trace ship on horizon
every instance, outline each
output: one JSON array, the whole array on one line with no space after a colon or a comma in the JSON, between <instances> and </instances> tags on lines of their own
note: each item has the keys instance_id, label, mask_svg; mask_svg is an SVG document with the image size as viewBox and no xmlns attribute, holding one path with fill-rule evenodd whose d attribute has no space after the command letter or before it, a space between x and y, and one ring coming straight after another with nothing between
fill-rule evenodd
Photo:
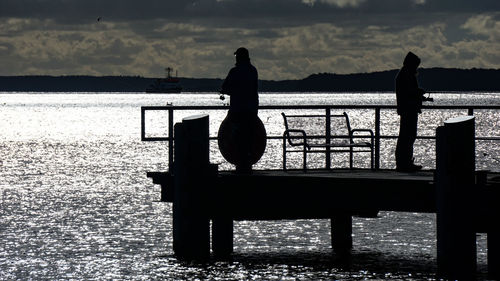
<instances>
[{"instance_id":1,"label":"ship on horizon","mask_svg":"<svg viewBox=\"0 0 500 281\"><path fill-rule=\"evenodd\" d=\"M180 80L177 76L177 72L175 77L172 77L171 74L173 72L173 68L169 67L165 68L166 73L166 77L157 79L150 85L146 88L145 92L148 93L180 93L182 92L182 88L180 84Z\"/></svg>"}]
</instances>

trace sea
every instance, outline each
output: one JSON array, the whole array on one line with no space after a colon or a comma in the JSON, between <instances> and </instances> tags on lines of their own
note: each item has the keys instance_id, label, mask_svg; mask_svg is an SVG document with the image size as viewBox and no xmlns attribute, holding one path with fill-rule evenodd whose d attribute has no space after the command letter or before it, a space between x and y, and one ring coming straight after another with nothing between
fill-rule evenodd
<instances>
[{"instance_id":1,"label":"sea","mask_svg":"<svg viewBox=\"0 0 500 281\"><path fill-rule=\"evenodd\" d=\"M141 93L62 93L0 92L0 280L436 280L436 235L435 214L395 212L379 212L377 218L353 217L353 249L351 262L340 259L331 249L330 220L237 221L234 226L234 254L230 260L222 261L213 260L205 264L181 262L175 258L172 247L172 207L170 203L160 202L160 188L145 176L147 171L168 171L168 146L166 142L141 142L141 106L182 105L225 105L217 93L149 94ZM378 93L260 93L260 105L395 105L395 94L382 92ZM433 93L434 105L500 105L500 93L453 92L449 93ZM466 115L467 109L446 110L425 108L419 118L419 136L433 136L436 128L449 118ZM500 148L498 140L483 140L476 143L476 168L500 173ZM475 109L477 137L500 137L500 110ZM268 140L265 153L254 169L282 169L282 140ZM167 136L168 115L166 111L146 112L146 137ZM423 138L415 142L415 161L430 170L435 166L434 140ZM262 110L258 113L269 135L281 136L284 128L280 110ZM175 112L174 123L192 114L210 114L210 136L216 136L218 127L227 113L223 110L190 111ZM349 113L353 128L374 128L374 111L370 109L340 109ZM397 136L399 119L394 109L382 109L381 114L381 135ZM394 168L394 151L396 139L390 137L381 140L380 167L386 169ZM477 234L479 280L487 278L486 234ZM220 170L235 169L219 154L216 141L212 141L210 161L219 165ZM348 167L347 155L336 154L332 159L332 167ZM311 168L324 166L324 155L309 159ZM355 167L367 167L367 156L356 156ZM301 167L300 154L288 159L290 167ZM303 110L295 112L308 113L315 110ZM282 110L294 114L293 110Z\"/></svg>"}]
</instances>

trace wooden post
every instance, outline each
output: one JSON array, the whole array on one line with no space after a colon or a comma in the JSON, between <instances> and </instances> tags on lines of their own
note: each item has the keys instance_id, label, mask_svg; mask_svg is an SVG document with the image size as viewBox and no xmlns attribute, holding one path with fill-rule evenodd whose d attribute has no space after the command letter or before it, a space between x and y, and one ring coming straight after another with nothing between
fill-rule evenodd
<instances>
[{"instance_id":1,"label":"wooden post","mask_svg":"<svg viewBox=\"0 0 500 281\"><path fill-rule=\"evenodd\" d=\"M345 213L335 213L331 219L331 233L332 247L335 252L344 255L350 253L352 246L352 218L351 214Z\"/></svg>"},{"instance_id":2,"label":"wooden post","mask_svg":"<svg viewBox=\"0 0 500 281\"><path fill-rule=\"evenodd\" d=\"M208 260L210 253L210 230L209 219L206 208L207 202L206 203L210 177L209 154L209 135L208 133L209 119L208 115L198 115L184 118L182 122L175 125L175 147L174 180L173 225L173 246L175 254L178 258L190 261L194 260L201 261Z\"/></svg>"},{"instance_id":3,"label":"wooden post","mask_svg":"<svg viewBox=\"0 0 500 281\"><path fill-rule=\"evenodd\" d=\"M473 116L464 116L447 120L444 125L436 129L436 173L435 177L437 217L437 252L438 274L449 279L464 279L469 280L475 278L476 268L476 243L473 212L474 203L475 169L475 125Z\"/></svg>"},{"instance_id":4,"label":"wooden post","mask_svg":"<svg viewBox=\"0 0 500 281\"><path fill-rule=\"evenodd\" d=\"M487 241L488 269L488 273L490 278L496 280L500 280L500 231L497 229L490 229L487 234Z\"/></svg>"},{"instance_id":5,"label":"wooden post","mask_svg":"<svg viewBox=\"0 0 500 281\"><path fill-rule=\"evenodd\" d=\"M495 280L500 280L500 231L499 231L496 223L499 218L498 200L499 191L493 192L497 188L487 187L488 181L488 170L482 170L480 171L476 171L476 187L478 190L480 195L477 200L476 205L478 209L477 219L479 228L478 232L487 233L487 250L488 272L489 278Z\"/></svg>"},{"instance_id":6,"label":"wooden post","mask_svg":"<svg viewBox=\"0 0 500 281\"><path fill-rule=\"evenodd\" d=\"M173 124L174 115L174 111L172 107L171 106L168 110L168 152L169 170L173 172L173 163L174 135L174 128Z\"/></svg>"},{"instance_id":7,"label":"wooden post","mask_svg":"<svg viewBox=\"0 0 500 281\"><path fill-rule=\"evenodd\" d=\"M228 217L220 217L212 219L212 250L214 254L217 258L225 258L231 255L233 251L233 222L232 218Z\"/></svg>"}]
</instances>

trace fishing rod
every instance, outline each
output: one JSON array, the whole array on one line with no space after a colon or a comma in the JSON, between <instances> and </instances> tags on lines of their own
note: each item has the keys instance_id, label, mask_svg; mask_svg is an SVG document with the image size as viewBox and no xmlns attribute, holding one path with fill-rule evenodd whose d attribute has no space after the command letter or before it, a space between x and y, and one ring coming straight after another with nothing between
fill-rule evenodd
<instances>
[{"instance_id":1,"label":"fishing rod","mask_svg":"<svg viewBox=\"0 0 500 281\"><path fill-rule=\"evenodd\" d=\"M433 102L434 100L431 96L431 94L441 94L444 92L442 91L435 91L423 90L425 91L423 95L423 101ZM427 95L427 96L424 95L428 94Z\"/></svg>"},{"instance_id":2,"label":"fishing rod","mask_svg":"<svg viewBox=\"0 0 500 281\"><path fill-rule=\"evenodd\" d=\"M423 101L426 102L434 102L434 100L431 96L431 94L440 93L442 92L438 91L429 91L425 90L425 92L423 94ZM427 93L427 97L426 95Z\"/></svg>"}]
</instances>

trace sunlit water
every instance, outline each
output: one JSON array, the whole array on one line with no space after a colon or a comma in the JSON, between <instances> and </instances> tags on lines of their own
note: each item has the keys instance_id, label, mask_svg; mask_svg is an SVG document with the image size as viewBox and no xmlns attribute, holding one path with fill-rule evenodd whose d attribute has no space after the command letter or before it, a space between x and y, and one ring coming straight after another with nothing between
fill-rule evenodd
<instances>
[{"instance_id":1,"label":"sunlit water","mask_svg":"<svg viewBox=\"0 0 500 281\"><path fill-rule=\"evenodd\" d=\"M131 279L135 280L170 279L191 280L200 279L223 280L246 279L268 280L367 279L433 279L435 270L435 216L431 214L381 212L378 219L353 218L353 262L348 266L337 260L330 247L330 222L326 220L275 221L267 222L235 222L235 253L232 261L201 265L180 263L173 257L171 225L171 204L159 202L161 189L146 178L146 171L166 171L168 166L167 147L164 142L140 142L140 105L222 105L215 93L166 95L133 93L125 94L102 93L56 94L0 93L0 280ZM375 93L371 94L261 94L261 104L271 105L322 104L394 104L394 94ZM500 93L456 93L434 95L435 104L477 104L500 105ZM449 117L464 115L465 111L426 110L420 117L419 135L433 135L436 127ZM500 159L499 143L479 142L477 146L477 168L498 171ZM500 113L483 110L475 112L478 136L500 136ZM415 146L416 160L428 169L434 168L434 140L418 140ZM281 141L268 142L266 152L256 168L281 168ZM283 127L280 111L259 111L269 135L282 135ZM165 135L165 113L147 113L147 136ZM354 128L373 128L373 110L348 110ZM398 117L392 109L381 112L382 135L397 135ZM382 141L381 168L394 168L394 139ZM479 271L485 272L486 256L484 235L478 235ZM225 112L205 112L211 115L211 135L215 136ZM232 169L221 157L214 141L210 161L220 164L219 169ZM346 155L335 155L331 163L335 167L347 167ZM324 158L319 154L310 166L324 166ZM356 157L355 166L367 166L366 157ZM200 112L186 112L175 116L176 123L184 116ZM290 164L300 168L300 159L291 157Z\"/></svg>"}]
</instances>

